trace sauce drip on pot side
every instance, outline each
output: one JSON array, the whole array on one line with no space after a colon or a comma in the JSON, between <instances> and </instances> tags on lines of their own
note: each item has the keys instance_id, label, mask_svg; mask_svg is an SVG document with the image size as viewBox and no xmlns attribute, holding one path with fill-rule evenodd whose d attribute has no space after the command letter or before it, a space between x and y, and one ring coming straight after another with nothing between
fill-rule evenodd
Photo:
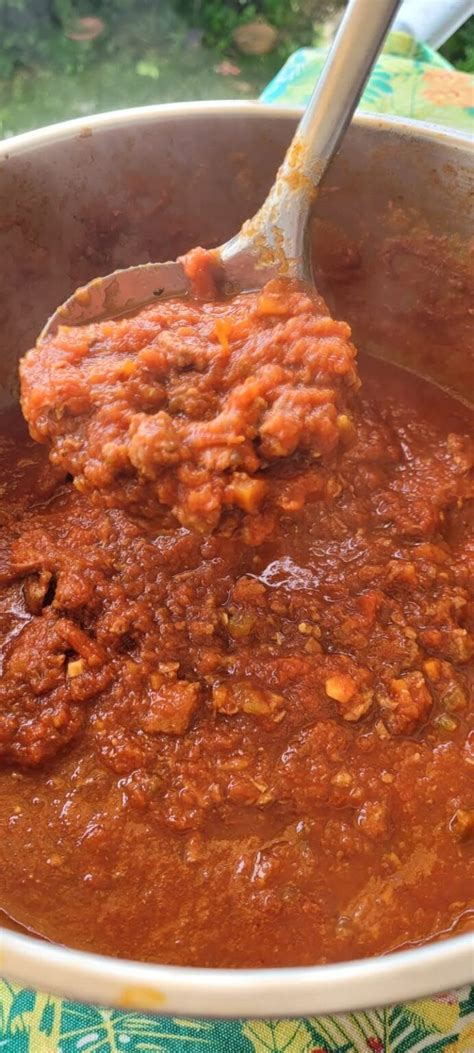
<instances>
[{"instance_id":1,"label":"sauce drip on pot side","mask_svg":"<svg viewBox=\"0 0 474 1053\"><path fill-rule=\"evenodd\" d=\"M192 532L165 509L143 518L134 510L94 504L48 465L46 451L27 440L22 422L3 419L0 464L2 491L0 745L0 905L19 922L55 940L77 947L146 960L209 966L298 965L372 955L472 926L474 792L473 779L473 561L472 414L449 397L403 371L361 357L362 392L351 402L357 440L321 465L302 450L267 467L265 502L254 515L229 507L212 535Z\"/></svg>"}]
</instances>

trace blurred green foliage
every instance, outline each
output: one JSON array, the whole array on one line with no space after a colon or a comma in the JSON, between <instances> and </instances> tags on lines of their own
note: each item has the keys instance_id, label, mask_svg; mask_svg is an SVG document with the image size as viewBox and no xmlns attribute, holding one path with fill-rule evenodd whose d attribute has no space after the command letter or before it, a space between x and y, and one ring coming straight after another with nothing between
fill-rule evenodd
<instances>
[{"instance_id":1,"label":"blurred green foliage","mask_svg":"<svg viewBox=\"0 0 474 1053\"><path fill-rule=\"evenodd\" d=\"M177 0L73 0L72 5L59 7L50 0L0 0L0 138L65 119L129 106L194 99L256 98L281 66L284 57L278 49L269 55L258 57L238 55L231 76L221 71L222 51L203 42L203 31L193 27L179 10ZM88 42L69 39L66 34L79 18L92 15L104 21L104 30L96 39Z\"/></svg>"},{"instance_id":2,"label":"blurred green foliage","mask_svg":"<svg viewBox=\"0 0 474 1053\"><path fill-rule=\"evenodd\" d=\"M177 0L178 8L190 24L202 28L206 42L224 51L232 45L232 33L239 26L259 18L266 20L279 30L282 47L289 53L294 48L310 44L314 41L314 25L317 20L322 21L333 8L342 6L342 0L286 0Z\"/></svg>"},{"instance_id":3,"label":"blurred green foliage","mask_svg":"<svg viewBox=\"0 0 474 1053\"><path fill-rule=\"evenodd\" d=\"M8 78L19 65L27 67L38 62L67 61L70 42L64 39L63 27L68 18L75 17L70 0L0 0L0 77Z\"/></svg>"},{"instance_id":4,"label":"blurred green foliage","mask_svg":"<svg viewBox=\"0 0 474 1053\"><path fill-rule=\"evenodd\" d=\"M148 4L134 0L0 0L0 77L8 77L19 67L29 68L39 65L53 65L59 70L70 72L82 69L101 47L103 40L78 42L70 39L64 34L69 29L74 29L81 17L93 16L104 20L107 30L113 29L119 19L132 18L139 8L156 6L161 9L163 5L157 0ZM164 7L172 8L174 4L170 3Z\"/></svg>"},{"instance_id":5,"label":"blurred green foliage","mask_svg":"<svg viewBox=\"0 0 474 1053\"><path fill-rule=\"evenodd\" d=\"M338 5L338 0L164 0L68 0L0 0L0 77L7 78L19 67L54 66L65 73L80 70L108 48L103 44L126 24L133 34L133 23L157 20L165 32L184 33L191 27L202 32L204 43L221 52L227 52L232 45L232 31L241 24L260 16L272 23L280 32L279 56L282 61L296 47L311 43L314 38L314 20L323 18L330 9ZM89 42L71 40L64 34L82 17L93 16L105 22L105 33L97 39Z\"/></svg>"},{"instance_id":6,"label":"blurred green foliage","mask_svg":"<svg viewBox=\"0 0 474 1053\"><path fill-rule=\"evenodd\" d=\"M190 99L256 97L294 49L318 40L318 27L332 11L344 5L344 0L0 0L0 137L55 121L123 106ZM232 41L233 29L260 16L279 29L278 45L271 54L259 57L239 55ZM443 54L460 69L474 70L474 18L442 48ZM85 16L103 20L103 31L93 41L73 40L68 34L79 27L79 20ZM232 59L231 64L222 61L223 57Z\"/></svg>"},{"instance_id":7,"label":"blurred green foliage","mask_svg":"<svg viewBox=\"0 0 474 1053\"><path fill-rule=\"evenodd\" d=\"M464 26L459 29L440 49L442 54L455 66L459 69L466 72L474 73L474 17L471 17Z\"/></svg>"},{"instance_id":8,"label":"blurred green foliage","mask_svg":"<svg viewBox=\"0 0 474 1053\"><path fill-rule=\"evenodd\" d=\"M53 66L64 72L80 71L99 56L108 51L107 43L125 23L133 34L133 23L157 19L166 32L182 34L192 27L201 32L204 44L222 53L232 51L232 34L236 27L259 17L266 19L279 30L279 57L281 61L294 49L314 42L314 23L320 22L334 9L343 5L344 0L0 0L0 77L7 78L19 67ZM472 18L441 49L446 58L459 68L468 71L474 71L474 18ZM77 42L64 35L80 18L91 16L104 20L106 32L96 40Z\"/></svg>"}]
</instances>

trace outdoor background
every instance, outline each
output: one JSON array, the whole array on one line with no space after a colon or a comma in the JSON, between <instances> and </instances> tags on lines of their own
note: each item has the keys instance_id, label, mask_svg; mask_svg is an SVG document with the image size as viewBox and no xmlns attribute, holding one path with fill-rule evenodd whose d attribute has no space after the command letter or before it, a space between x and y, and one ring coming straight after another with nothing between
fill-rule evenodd
<instances>
[{"instance_id":1,"label":"outdoor background","mask_svg":"<svg viewBox=\"0 0 474 1053\"><path fill-rule=\"evenodd\" d=\"M295 48L331 40L344 0L0 0L0 138L64 119L127 106L179 100L223 98L255 99ZM469 21L441 50L458 69L474 71L474 20ZM257 47L260 54L249 54L249 49Z\"/></svg>"}]
</instances>

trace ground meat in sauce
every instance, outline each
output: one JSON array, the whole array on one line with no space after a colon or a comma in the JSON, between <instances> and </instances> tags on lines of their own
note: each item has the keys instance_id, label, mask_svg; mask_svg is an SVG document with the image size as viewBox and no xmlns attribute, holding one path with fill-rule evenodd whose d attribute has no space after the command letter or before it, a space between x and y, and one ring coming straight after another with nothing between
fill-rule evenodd
<instances>
[{"instance_id":1,"label":"ground meat in sauce","mask_svg":"<svg viewBox=\"0 0 474 1053\"><path fill-rule=\"evenodd\" d=\"M200 533L178 524L166 506L143 518L133 507L105 507L92 502L47 461L47 452L27 439L21 425L5 418L0 446L0 631L0 906L25 926L72 946L146 960L209 966L298 965L376 954L472 926L474 822L474 511L472 413L413 375L361 357L362 392L352 399L355 440L321 463L301 443L291 457L268 459L265 498L259 509L229 507L213 533ZM202 307L208 341L210 314Z\"/></svg>"},{"instance_id":2,"label":"ground meat in sauce","mask_svg":"<svg viewBox=\"0 0 474 1053\"><path fill-rule=\"evenodd\" d=\"M217 526L222 510L237 507L252 515L260 509L268 491L262 468L297 451L323 462L352 437L348 403L358 384L349 326L331 318L322 298L293 283L278 279L258 293L204 303L169 300L149 307L134 317L75 328L61 327L57 334L44 340L22 361L22 408L35 440L51 443L53 463L74 476L76 488L113 506L154 514L158 502L170 507L182 524L204 532Z\"/></svg>"}]
</instances>

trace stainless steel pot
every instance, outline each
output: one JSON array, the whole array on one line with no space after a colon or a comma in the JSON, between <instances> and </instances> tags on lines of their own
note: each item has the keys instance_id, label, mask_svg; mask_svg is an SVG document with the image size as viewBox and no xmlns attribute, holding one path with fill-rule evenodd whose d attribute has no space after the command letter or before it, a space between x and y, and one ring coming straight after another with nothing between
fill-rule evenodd
<instances>
[{"instance_id":1,"label":"stainless steel pot","mask_svg":"<svg viewBox=\"0 0 474 1053\"><path fill-rule=\"evenodd\" d=\"M299 116L296 110L273 109L257 104L208 103L160 106L112 113L32 132L0 144L0 322L3 343L0 370L1 399L4 405L16 398L16 367L20 354L32 344L48 313L72 291L95 275L143 261L173 258L195 244L214 245L229 237L263 200ZM405 121L358 117L348 132L341 153L329 172L315 208L313 235L316 279L335 313L350 320L359 346L421 372L465 398L473 386L474 354L469 316L469 280L466 219L470 214L468 192L472 169L472 148L468 137ZM328 966L264 970L205 970L119 961L62 948L0 928L0 972L14 980L73 998L182 1015L277 1016L345 1011L413 998L470 982L474 976L474 939L469 934L385 957Z\"/></svg>"}]
</instances>

